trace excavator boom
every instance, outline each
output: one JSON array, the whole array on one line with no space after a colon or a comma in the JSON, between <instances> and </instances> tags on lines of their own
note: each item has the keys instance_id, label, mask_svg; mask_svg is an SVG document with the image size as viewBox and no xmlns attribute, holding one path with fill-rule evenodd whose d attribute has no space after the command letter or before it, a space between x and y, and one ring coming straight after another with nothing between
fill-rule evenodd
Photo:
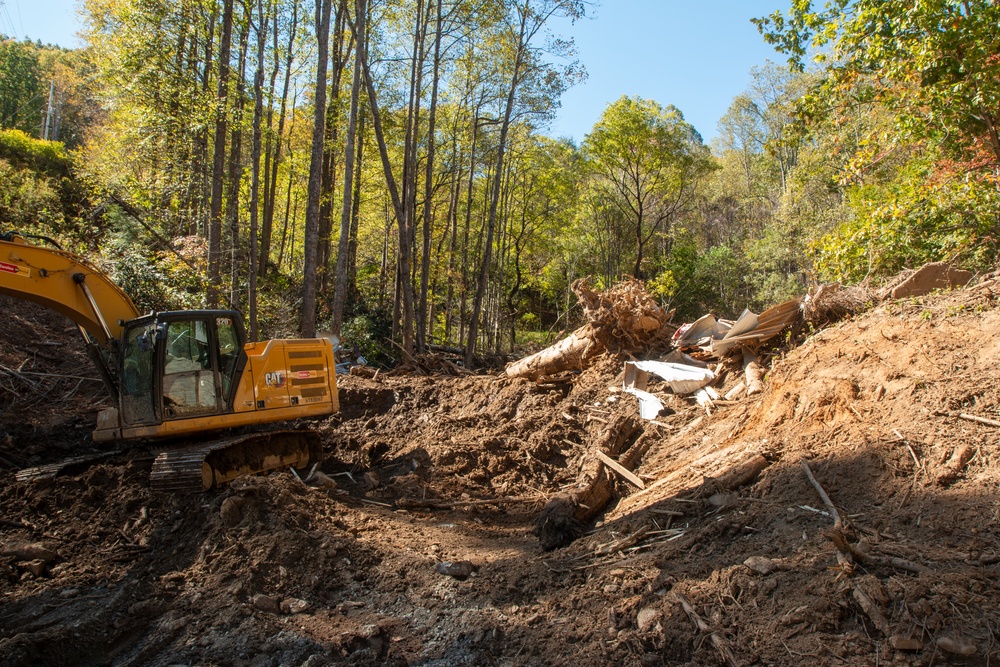
<instances>
[{"instance_id":1,"label":"excavator boom","mask_svg":"<svg viewBox=\"0 0 1000 667\"><path fill-rule=\"evenodd\" d=\"M35 302L65 315L81 327L102 346L111 347L120 339L124 323L141 315L130 298L102 272L82 257L60 249L37 246L26 243L23 237L14 233L0 234L0 294L11 296Z\"/></svg>"}]
</instances>

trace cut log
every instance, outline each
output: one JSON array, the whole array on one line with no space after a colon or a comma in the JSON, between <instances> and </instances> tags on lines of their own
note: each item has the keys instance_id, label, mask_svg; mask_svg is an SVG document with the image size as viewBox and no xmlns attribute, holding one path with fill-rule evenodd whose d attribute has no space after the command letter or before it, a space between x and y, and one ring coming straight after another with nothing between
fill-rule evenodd
<instances>
[{"instance_id":1,"label":"cut log","mask_svg":"<svg viewBox=\"0 0 1000 667\"><path fill-rule=\"evenodd\" d=\"M740 381L739 383L728 392L724 395L724 400L728 401L732 401L737 400L745 393L746 389L746 385L744 381Z\"/></svg>"},{"instance_id":2,"label":"cut log","mask_svg":"<svg viewBox=\"0 0 1000 667\"><path fill-rule=\"evenodd\" d=\"M764 389L763 380L765 372L758 362L756 355L745 347L743 352L744 364L745 380L747 392L747 396L752 396L759 393L762 393Z\"/></svg>"},{"instance_id":3,"label":"cut log","mask_svg":"<svg viewBox=\"0 0 1000 667\"><path fill-rule=\"evenodd\" d=\"M505 372L508 377L525 377L531 379L568 370L583 370L606 351L632 353L641 351L651 342L659 338L668 338L674 329L668 325L674 313L664 311L646 291L641 282L633 279L627 279L602 292L594 292L585 281L579 280L572 284L582 306L587 323L564 339L535 354L510 364Z\"/></svg>"},{"instance_id":4,"label":"cut log","mask_svg":"<svg viewBox=\"0 0 1000 667\"><path fill-rule=\"evenodd\" d=\"M769 464L766 458L759 454L755 454L729 469L714 481L721 491L733 491L747 484L756 478Z\"/></svg>"},{"instance_id":5,"label":"cut log","mask_svg":"<svg viewBox=\"0 0 1000 667\"><path fill-rule=\"evenodd\" d=\"M510 364L504 373L511 377L523 377L534 380L544 375L549 375L569 370L582 370L598 354L604 351L602 347L596 346L591 325L586 325L548 348Z\"/></svg>"}]
</instances>

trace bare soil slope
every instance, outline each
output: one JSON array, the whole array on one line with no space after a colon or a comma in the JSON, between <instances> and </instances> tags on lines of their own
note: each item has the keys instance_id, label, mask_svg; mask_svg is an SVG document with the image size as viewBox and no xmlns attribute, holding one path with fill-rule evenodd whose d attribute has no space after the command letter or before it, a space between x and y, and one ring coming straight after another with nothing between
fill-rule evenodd
<instances>
[{"instance_id":1,"label":"bare soil slope","mask_svg":"<svg viewBox=\"0 0 1000 667\"><path fill-rule=\"evenodd\" d=\"M326 454L319 468L337 484L305 484L288 472L239 480L223 492L171 497L148 489L149 455L137 448L56 479L22 483L13 478L17 468L65 457L68 442L78 451L92 451L87 435L101 387L75 388L75 379L34 388L0 369L0 508L0 661L6 664L127 665L608 665L990 664L1000 658L1000 488L999 428L949 414L1000 417L1000 284L988 282L958 292L889 304L812 336L772 364L764 394L715 406L711 415L688 399L663 395L671 413L644 424L631 446L646 449L636 472L646 481L644 491L618 479L613 503L568 546L544 552L532 530L546 500L574 485L596 446L622 415L638 414L635 399L618 391L622 359L607 358L581 374L549 382L477 377L342 378L342 415L321 424ZM18 319L0 323L0 363L6 369L95 378L61 319L17 305ZM734 489L716 480L756 453L768 461L762 473ZM803 460L836 509L838 522L806 476Z\"/></svg>"}]
</instances>

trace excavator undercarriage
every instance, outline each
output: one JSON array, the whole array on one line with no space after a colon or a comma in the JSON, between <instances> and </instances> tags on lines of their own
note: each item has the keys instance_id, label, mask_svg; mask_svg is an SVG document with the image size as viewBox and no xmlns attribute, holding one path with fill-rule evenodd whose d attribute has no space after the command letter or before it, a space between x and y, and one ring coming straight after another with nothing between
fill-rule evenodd
<instances>
[{"instance_id":1,"label":"excavator undercarriage","mask_svg":"<svg viewBox=\"0 0 1000 667\"><path fill-rule=\"evenodd\" d=\"M321 443L317 432L306 430L293 431L277 431L225 438L193 446L164 448L157 450L150 477L150 485L154 490L178 492L198 492L222 486L241 476L290 467L305 467L311 461L317 461L321 455Z\"/></svg>"}]
</instances>

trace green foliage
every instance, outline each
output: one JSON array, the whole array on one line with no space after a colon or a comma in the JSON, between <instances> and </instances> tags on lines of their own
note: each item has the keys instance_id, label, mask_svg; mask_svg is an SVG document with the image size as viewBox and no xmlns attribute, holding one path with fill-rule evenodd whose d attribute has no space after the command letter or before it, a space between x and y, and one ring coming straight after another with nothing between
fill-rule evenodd
<instances>
[{"instance_id":1,"label":"green foliage","mask_svg":"<svg viewBox=\"0 0 1000 667\"><path fill-rule=\"evenodd\" d=\"M88 208L88 188L75 177L72 158L61 143L34 139L19 130L0 130L0 219L6 227L12 227L24 232L60 237L71 245L94 249L101 235L94 223L84 215Z\"/></svg>"},{"instance_id":2,"label":"green foliage","mask_svg":"<svg viewBox=\"0 0 1000 667\"><path fill-rule=\"evenodd\" d=\"M748 305L744 280L747 272L744 258L728 246L716 246L709 249L698 258L694 278L700 305L702 311L732 316L736 315Z\"/></svg>"},{"instance_id":3,"label":"green foliage","mask_svg":"<svg viewBox=\"0 0 1000 667\"><path fill-rule=\"evenodd\" d=\"M847 206L853 214L850 219L813 244L817 268L822 279L846 281L858 281L869 275L880 276L892 275L904 268L915 267L929 261L960 260L963 264L979 269L987 269L995 263L998 243L996 213L1000 208L1000 195L994 185L963 175L955 175L942 181L933 178L934 165L926 159L917 159L906 166L893 181L881 186L855 186L848 190Z\"/></svg>"},{"instance_id":4,"label":"green foliage","mask_svg":"<svg viewBox=\"0 0 1000 667\"><path fill-rule=\"evenodd\" d=\"M617 275L625 272L623 253L616 246L623 241L627 243L634 259L631 273L641 279L649 250L647 244L658 235L670 236L676 219L692 207L700 181L715 167L698 133L674 106L663 106L652 100L624 96L607 107L584 143L583 150L590 176L594 214L607 220L605 239L606 254L616 265L604 275Z\"/></svg>"},{"instance_id":5,"label":"green foliage","mask_svg":"<svg viewBox=\"0 0 1000 667\"><path fill-rule=\"evenodd\" d=\"M18 42L0 37L0 128L12 128L30 132L37 132L41 121L41 114L45 100L43 93L42 74L36 47L29 42Z\"/></svg>"},{"instance_id":6,"label":"green foliage","mask_svg":"<svg viewBox=\"0 0 1000 667\"><path fill-rule=\"evenodd\" d=\"M652 284L660 296L661 304L667 308L676 308L678 317L683 318L697 317L701 314L695 274L697 270L698 258L698 248L693 235L684 230L679 233L671 249L655 272Z\"/></svg>"},{"instance_id":7,"label":"green foliage","mask_svg":"<svg viewBox=\"0 0 1000 667\"><path fill-rule=\"evenodd\" d=\"M61 203L57 189L52 187L51 181L30 170L16 168L4 159L0 159L0 217L5 231L9 229L15 229L28 233L41 233L44 229L50 233L62 224Z\"/></svg>"},{"instance_id":8,"label":"green foliage","mask_svg":"<svg viewBox=\"0 0 1000 667\"><path fill-rule=\"evenodd\" d=\"M16 167L30 169L46 176L56 178L69 177L71 170L71 159L63 144L58 142L35 139L22 131L14 129L12 130L0 130L0 159L6 160Z\"/></svg>"},{"instance_id":9,"label":"green foliage","mask_svg":"<svg viewBox=\"0 0 1000 667\"><path fill-rule=\"evenodd\" d=\"M760 237L747 243L745 250L746 282L750 306L761 311L769 306L803 295L808 289L807 278L811 263L804 244L808 238L808 232L795 225L779 220L766 228Z\"/></svg>"},{"instance_id":10,"label":"green foliage","mask_svg":"<svg viewBox=\"0 0 1000 667\"><path fill-rule=\"evenodd\" d=\"M369 365L382 366L392 364L392 356L388 349L388 340L391 335L391 323L384 313L375 312L370 314L358 315L344 322L341 334L341 344L345 349L356 350L366 359Z\"/></svg>"},{"instance_id":11,"label":"green foliage","mask_svg":"<svg viewBox=\"0 0 1000 667\"><path fill-rule=\"evenodd\" d=\"M120 245L114 243L107 248L111 251L109 275L113 281L127 293L140 312L172 309L171 295L167 275L157 265L156 257L144 246L137 244Z\"/></svg>"},{"instance_id":12,"label":"green foliage","mask_svg":"<svg viewBox=\"0 0 1000 667\"><path fill-rule=\"evenodd\" d=\"M1000 208L996 174L1000 159L1000 30L1000 5L990 0L833 0L822 6L809 0L794 0L785 16L779 12L756 22L766 40L785 52L793 66L802 70L807 52L812 49L823 68L819 82L798 104L799 127L808 131L809 144L792 176L780 213L789 229L814 230L796 238L796 245L808 248L818 279L852 281L886 276L931 260L951 260L982 270L994 265L998 240L997 213ZM781 243L759 247L765 257L777 258ZM773 292L775 284L755 280L761 293Z\"/></svg>"},{"instance_id":13,"label":"green foliage","mask_svg":"<svg viewBox=\"0 0 1000 667\"><path fill-rule=\"evenodd\" d=\"M813 115L830 113L831 103L846 111L853 105L859 82L864 82L863 93L895 111L895 132L914 139L933 138L944 147L969 155L982 140L994 162L1000 160L1000 138L996 137L1000 119L1000 35L1000 5L990 0L924 0L915 3L907 0L832 0L820 11L808 0L794 0L786 18L777 12L756 22L765 39L787 54L792 65L801 69L808 48L832 48L833 64L827 68L823 85L807 98L803 110ZM827 53L821 50L818 58L825 62Z\"/></svg>"}]
</instances>

